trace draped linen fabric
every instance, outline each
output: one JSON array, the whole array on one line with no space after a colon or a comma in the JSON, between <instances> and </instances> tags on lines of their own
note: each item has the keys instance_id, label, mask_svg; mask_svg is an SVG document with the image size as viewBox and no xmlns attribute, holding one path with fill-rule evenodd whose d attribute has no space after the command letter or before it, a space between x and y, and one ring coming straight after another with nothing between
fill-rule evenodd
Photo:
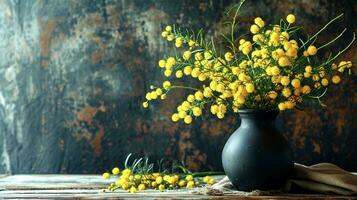
<instances>
[{"instance_id":1,"label":"draped linen fabric","mask_svg":"<svg viewBox=\"0 0 357 200\"><path fill-rule=\"evenodd\" d=\"M249 192L237 191L231 183L227 177L225 177L212 186L208 186L200 189L193 193L199 193L213 195L227 195L231 194L242 195L267 195L283 193L287 193L297 191L301 192L305 191L311 193L335 194L340 195L357 195L357 173L350 172L346 171L335 165L330 163L321 163L314 165L310 166L306 166L301 164L295 163L294 166L294 170L291 178L286 182L284 187L278 190L267 191L263 191L257 190Z\"/></svg>"}]
</instances>

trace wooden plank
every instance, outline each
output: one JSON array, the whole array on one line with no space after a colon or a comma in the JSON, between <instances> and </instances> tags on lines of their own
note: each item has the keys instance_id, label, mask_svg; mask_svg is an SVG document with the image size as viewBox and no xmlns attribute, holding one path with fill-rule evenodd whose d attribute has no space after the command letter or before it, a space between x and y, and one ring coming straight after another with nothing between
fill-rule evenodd
<instances>
[{"instance_id":1,"label":"wooden plank","mask_svg":"<svg viewBox=\"0 0 357 200\"><path fill-rule=\"evenodd\" d=\"M116 181L114 177L108 180L103 180L100 175L15 175L11 176L8 176L0 178L0 190L6 190L37 189L35 190L44 189L99 189L106 188L111 182Z\"/></svg>"},{"instance_id":2,"label":"wooden plank","mask_svg":"<svg viewBox=\"0 0 357 200\"><path fill-rule=\"evenodd\" d=\"M118 190L114 192L102 192L100 188L105 188L110 183L116 179L103 180L100 175L15 175L13 176L7 176L0 178L0 198L21 198L42 199L55 198L70 199L74 198L79 199L101 199L105 198L114 199L141 199L145 198L150 199L227 199L234 199L238 200L245 199L314 199L353 199L356 197L347 197L331 195L301 194L284 194L276 196L257 196L235 195L216 196L200 195L191 193L193 190L184 189L161 192L157 190L149 190L141 191L135 194L131 194L124 190ZM216 176L215 178L219 179L220 177Z\"/></svg>"},{"instance_id":3,"label":"wooden plank","mask_svg":"<svg viewBox=\"0 0 357 200\"><path fill-rule=\"evenodd\" d=\"M252 199L250 200L259 199L356 199L355 197L351 197L327 195L293 195L271 196L248 196L236 195L218 196L196 195L191 194L187 193L178 194L174 194L170 192L162 192L157 194L149 193L137 193L133 194L127 193L92 193L94 192L86 193L81 193L77 192L73 193L62 193L59 191L54 191L54 193L47 192L35 193L18 193L4 194L0 193L0 198L54 198L66 198L101 199L105 198L116 199L162 199L217 199L221 200L232 199L240 200L243 199Z\"/></svg>"}]
</instances>

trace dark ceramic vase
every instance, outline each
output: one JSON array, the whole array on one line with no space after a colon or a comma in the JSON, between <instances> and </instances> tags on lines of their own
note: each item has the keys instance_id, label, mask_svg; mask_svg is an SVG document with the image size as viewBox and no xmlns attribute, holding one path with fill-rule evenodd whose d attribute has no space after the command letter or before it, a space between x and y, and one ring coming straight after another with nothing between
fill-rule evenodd
<instances>
[{"instance_id":1,"label":"dark ceramic vase","mask_svg":"<svg viewBox=\"0 0 357 200\"><path fill-rule=\"evenodd\" d=\"M270 111L246 109L238 112L241 119L241 125L230 137L224 147L222 154L222 160L224 171L230 180L237 189L242 191L263 190L279 189L289 177L293 168L293 153L287 141L275 127L275 120L279 112L277 111Z\"/></svg>"}]
</instances>

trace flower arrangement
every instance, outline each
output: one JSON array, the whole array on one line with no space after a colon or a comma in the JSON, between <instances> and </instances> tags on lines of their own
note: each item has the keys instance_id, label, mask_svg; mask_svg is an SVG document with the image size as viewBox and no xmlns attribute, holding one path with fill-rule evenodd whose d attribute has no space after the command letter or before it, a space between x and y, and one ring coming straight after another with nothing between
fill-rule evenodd
<instances>
[{"instance_id":1,"label":"flower arrangement","mask_svg":"<svg viewBox=\"0 0 357 200\"><path fill-rule=\"evenodd\" d=\"M187 76L197 79L203 84L201 88L174 84L168 80L164 81L161 87L151 86L151 90L146 95L146 101L142 103L145 108L149 107L149 102L158 99L164 100L168 93L176 89L186 89L194 91L177 107L177 112L172 115L172 122L182 120L187 124L191 124L193 117L201 117L203 109L207 108L221 120L229 109L237 113L239 109L285 110L303 107L305 101L314 100L324 106L320 99L324 95L331 84L340 84L342 73L351 73L352 61L342 61L338 63L334 63L339 56L349 48L356 38L354 34L351 42L343 49L334 54L332 53L321 63L317 57L320 51L332 44L345 33L346 28L337 36L323 45L317 46L315 42L320 33L332 23L341 18L343 13L330 21L313 35L305 40L296 37L301 27L295 26L296 18L293 14L289 14L285 20L281 19L279 24L269 25L260 17L256 17L250 28L250 34L236 37L235 33L237 29L239 11L244 1L231 9L227 13L231 18L227 24L230 34L222 34L223 41L227 44L224 51L218 50L213 39L206 41L201 30L196 34L189 31L185 32L178 28L167 25L162 33L162 37L173 43L176 55L167 57L158 61L158 66L163 69L164 74L167 78L174 76L178 79Z\"/></svg>"},{"instance_id":2,"label":"flower arrangement","mask_svg":"<svg viewBox=\"0 0 357 200\"><path fill-rule=\"evenodd\" d=\"M163 159L158 164L159 168L158 172L153 172L154 164L148 162L148 158L143 158L135 159L130 166L127 164L132 154L129 154L126 159L124 165L126 169L120 170L118 167L114 167L110 173L106 172L102 174L103 179L108 179L112 176L116 177L115 181L108 186L108 188L103 190L103 192L112 192L118 189L122 189L126 190L131 193L137 193L135 192L151 189L162 191L175 189L186 188L188 189L205 185L213 185L216 181L209 175L222 175L222 173L216 172L201 172L193 173L188 170L184 165L175 163L171 166L171 170L165 168L163 164Z\"/></svg>"}]
</instances>

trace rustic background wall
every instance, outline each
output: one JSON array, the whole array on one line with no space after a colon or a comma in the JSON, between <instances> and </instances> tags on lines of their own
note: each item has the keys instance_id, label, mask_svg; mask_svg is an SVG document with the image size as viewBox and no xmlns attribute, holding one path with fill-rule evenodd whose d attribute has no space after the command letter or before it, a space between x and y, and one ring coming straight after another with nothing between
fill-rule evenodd
<instances>
[{"instance_id":1,"label":"rustic background wall","mask_svg":"<svg viewBox=\"0 0 357 200\"><path fill-rule=\"evenodd\" d=\"M100 173L116 165L120 165L128 153L132 152L137 155L148 155L154 160L164 157L185 161L192 170L221 170L220 152L227 138L239 126L239 120L234 114L221 121L207 117L195 121L194 125L175 124L170 122L170 114L178 104L176 99L185 95L181 92L168 98L164 104L156 104L146 111L141 106L143 97L151 82L159 83L162 79L156 64L161 55L168 54L169 44L160 38L161 29L167 24L181 24L195 29L204 28L213 36L219 28L223 11L235 1L227 0L120 0L50 0L0 0L0 173ZM333 162L349 170L357 170L357 89L357 77L353 75L342 83L341 87L331 89L324 100L330 107L288 112L281 114L278 120L279 126L294 148L297 162L308 164L325 161ZM336 50L346 44L353 31L357 31L357 2L353 0L247 0L242 17L243 22L250 22L258 15L271 22L292 12L297 15L298 23L304 25L306 33L311 33L316 30L330 19L342 12L346 14L344 18L322 35L321 40L330 38L345 26L349 28L348 34L335 46ZM344 57L357 63L357 47L356 43Z\"/></svg>"}]
</instances>

